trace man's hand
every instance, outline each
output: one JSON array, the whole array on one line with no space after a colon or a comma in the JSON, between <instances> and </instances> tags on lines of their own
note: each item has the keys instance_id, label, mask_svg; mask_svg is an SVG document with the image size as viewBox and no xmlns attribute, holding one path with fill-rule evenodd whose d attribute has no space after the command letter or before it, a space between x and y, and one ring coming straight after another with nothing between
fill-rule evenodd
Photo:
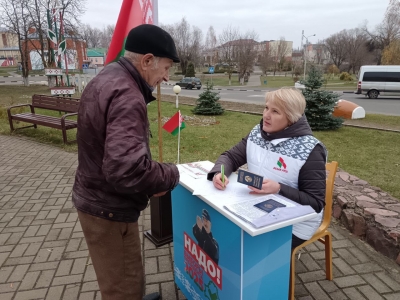
<instances>
[{"instance_id":1,"label":"man's hand","mask_svg":"<svg viewBox=\"0 0 400 300\"><path fill-rule=\"evenodd\" d=\"M278 193L280 189L280 185L279 183L269 179L264 179L263 181L262 188L260 191L259 189L249 186L249 189L253 190L249 193L252 194L274 194Z\"/></svg>"},{"instance_id":2,"label":"man's hand","mask_svg":"<svg viewBox=\"0 0 400 300\"><path fill-rule=\"evenodd\" d=\"M202 229L203 225L202 219L198 216L196 218L196 223L200 230Z\"/></svg>"},{"instance_id":3,"label":"man's hand","mask_svg":"<svg viewBox=\"0 0 400 300\"><path fill-rule=\"evenodd\" d=\"M213 183L214 187L215 187L220 190L224 190L228 184L229 182L229 180L227 176L224 176L224 183L223 185L221 176L222 177L221 173L217 173L213 178Z\"/></svg>"},{"instance_id":4,"label":"man's hand","mask_svg":"<svg viewBox=\"0 0 400 300\"><path fill-rule=\"evenodd\" d=\"M153 195L153 197L160 197L165 195L168 191L164 191L166 192L161 192Z\"/></svg>"}]
</instances>

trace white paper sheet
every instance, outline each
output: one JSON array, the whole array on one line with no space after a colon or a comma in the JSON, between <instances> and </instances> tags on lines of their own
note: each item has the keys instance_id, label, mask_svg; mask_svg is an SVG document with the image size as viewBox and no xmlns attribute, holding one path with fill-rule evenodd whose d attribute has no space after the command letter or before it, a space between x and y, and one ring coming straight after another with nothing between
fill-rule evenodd
<instances>
[{"instance_id":1,"label":"white paper sheet","mask_svg":"<svg viewBox=\"0 0 400 300\"><path fill-rule=\"evenodd\" d=\"M192 195L196 195L222 197L228 199L248 198L254 195L250 194L251 190L247 186L240 183L234 181L230 181L225 190L219 190L214 187L213 183L205 178L200 178L198 184L194 190Z\"/></svg>"},{"instance_id":2,"label":"white paper sheet","mask_svg":"<svg viewBox=\"0 0 400 300\"><path fill-rule=\"evenodd\" d=\"M187 164L183 164L177 165L178 169L180 173L182 172L196 179L202 178L206 178L208 173L208 170L203 167L199 164L191 163Z\"/></svg>"}]
</instances>

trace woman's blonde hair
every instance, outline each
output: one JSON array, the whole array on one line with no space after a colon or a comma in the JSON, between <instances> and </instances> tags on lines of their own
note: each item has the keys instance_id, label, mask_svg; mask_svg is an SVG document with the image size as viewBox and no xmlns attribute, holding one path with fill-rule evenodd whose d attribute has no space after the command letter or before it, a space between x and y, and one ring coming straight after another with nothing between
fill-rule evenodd
<instances>
[{"instance_id":1,"label":"woman's blonde hair","mask_svg":"<svg viewBox=\"0 0 400 300\"><path fill-rule=\"evenodd\" d=\"M267 92L265 97L266 103L275 104L279 108L285 113L288 120L292 124L298 121L304 113L306 105L305 99L301 92L296 89L292 88L281 88L281 89L269 92Z\"/></svg>"}]
</instances>

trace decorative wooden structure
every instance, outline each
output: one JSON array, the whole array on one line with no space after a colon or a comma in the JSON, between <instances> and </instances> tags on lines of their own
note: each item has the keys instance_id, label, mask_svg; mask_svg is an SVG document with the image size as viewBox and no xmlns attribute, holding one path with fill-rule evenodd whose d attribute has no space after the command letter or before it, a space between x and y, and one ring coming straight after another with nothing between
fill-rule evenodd
<instances>
[{"instance_id":1,"label":"decorative wooden structure","mask_svg":"<svg viewBox=\"0 0 400 300\"><path fill-rule=\"evenodd\" d=\"M345 119L356 119L365 118L365 109L352 102L346 100L340 99L342 100L338 100L337 104L334 110L333 115L336 117L342 117Z\"/></svg>"}]
</instances>

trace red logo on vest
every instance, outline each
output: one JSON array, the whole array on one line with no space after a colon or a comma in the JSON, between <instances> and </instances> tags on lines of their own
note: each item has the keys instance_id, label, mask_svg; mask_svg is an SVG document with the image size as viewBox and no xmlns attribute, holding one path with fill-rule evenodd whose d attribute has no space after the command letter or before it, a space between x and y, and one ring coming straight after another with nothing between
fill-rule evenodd
<instances>
[{"instance_id":1,"label":"red logo on vest","mask_svg":"<svg viewBox=\"0 0 400 300\"><path fill-rule=\"evenodd\" d=\"M287 169L286 171L287 166L284 160L280 157L278 161L277 162L277 166L278 164L279 168L275 167L272 169L286 173L288 173Z\"/></svg>"}]
</instances>

